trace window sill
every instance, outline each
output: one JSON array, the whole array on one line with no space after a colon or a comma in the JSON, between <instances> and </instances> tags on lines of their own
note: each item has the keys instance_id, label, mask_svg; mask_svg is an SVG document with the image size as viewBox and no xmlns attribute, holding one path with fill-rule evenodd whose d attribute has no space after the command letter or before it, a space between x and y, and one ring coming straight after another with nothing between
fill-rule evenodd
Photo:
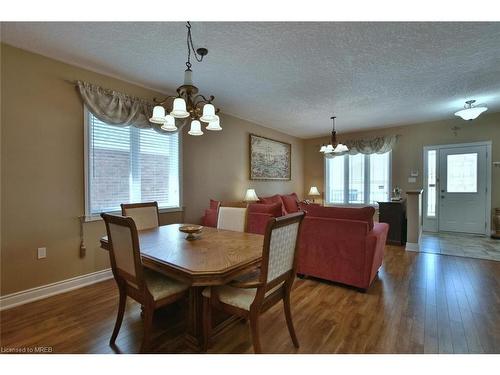
<instances>
[{"instance_id":1,"label":"window sill","mask_svg":"<svg viewBox=\"0 0 500 375\"><path fill-rule=\"evenodd\" d=\"M170 208L159 208L159 212L160 214L167 213L178 212L182 212L184 211L184 207L172 207ZM85 216L84 217L84 222L87 222L102 221L102 218L98 215L87 215ZM121 211L115 211L111 212L107 212L107 213L117 215L121 215Z\"/></svg>"}]
</instances>

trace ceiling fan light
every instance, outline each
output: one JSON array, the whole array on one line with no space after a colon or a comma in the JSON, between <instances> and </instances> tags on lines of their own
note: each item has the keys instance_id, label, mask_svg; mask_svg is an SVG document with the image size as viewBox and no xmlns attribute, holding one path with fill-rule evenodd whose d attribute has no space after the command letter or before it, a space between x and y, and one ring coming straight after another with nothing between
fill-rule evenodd
<instances>
[{"instance_id":1,"label":"ceiling fan light","mask_svg":"<svg viewBox=\"0 0 500 375\"><path fill-rule=\"evenodd\" d=\"M348 151L348 147L346 145L339 143L335 148L333 151L335 153L347 152Z\"/></svg>"},{"instance_id":2,"label":"ceiling fan light","mask_svg":"<svg viewBox=\"0 0 500 375\"><path fill-rule=\"evenodd\" d=\"M221 131L222 129L220 125L220 121L219 116L215 115L216 120L209 122L208 126L206 128L207 130L214 131Z\"/></svg>"},{"instance_id":3,"label":"ceiling fan light","mask_svg":"<svg viewBox=\"0 0 500 375\"><path fill-rule=\"evenodd\" d=\"M176 131L178 130L175 124L175 118L171 115L166 115L165 118L165 122L161 127L162 130L169 131Z\"/></svg>"},{"instance_id":4,"label":"ceiling fan light","mask_svg":"<svg viewBox=\"0 0 500 375\"><path fill-rule=\"evenodd\" d=\"M455 115L462 118L464 120L473 120L477 118L481 113L486 112L488 108L483 106L481 107L474 107L466 108L462 110L456 112Z\"/></svg>"},{"instance_id":5,"label":"ceiling fan light","mask_svg":"<svg viewBox=\"0 0 500 375\"><path fill-rule=\"evenodd\" d=\"M200 119L201 121L206 122L211 122L216 120L215 113L215 107L211 104L205 104L203 107L203 113L201 118Z\"/></svg>"},{"instance_id":6,"label":"ceiling fan light","mask_svg":"<svg viewBox=\"0 0 500 375\"><path fill-rule=\"evenodd\" d=\"M174 117L177 118L185 118L189 117L189 112L186 111L186 103L184 99L182 98L175 98L173 104L173 108L170 114Z\"/></svg>"},{"instance_id":7,"label":"ceiling fan light","mask_svg":"<svg viewBox=\"0 0 500 375\"><path fill-rule=\"evenodd\" d=\"M189 131L188 134L194 136L199 136L203 135L203 133L201 129L201 124L198 120L194 120L191 122L191 126Z\"/></svg>"},{"instance_id":8,"label":"ceiling fan light","mask_svg":"<svg viewBox=\"0 0 500 375\"><path fill-rule=\"evenodd\" d=\"M163 124L165 121L165 110L163 106L155 106L153 109L153 114L151 118L149 120L150 122L158 124Z\"/></svg>"}]
</instances>

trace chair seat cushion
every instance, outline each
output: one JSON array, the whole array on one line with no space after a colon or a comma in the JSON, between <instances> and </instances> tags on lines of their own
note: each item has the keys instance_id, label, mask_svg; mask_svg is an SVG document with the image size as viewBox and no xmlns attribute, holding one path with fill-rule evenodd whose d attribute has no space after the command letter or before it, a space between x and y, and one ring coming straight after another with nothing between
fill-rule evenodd
<instances>
[{"instance_id":1,"label":"chair seat cushion","mask_svg":"<svg viewBox=\"0 0 500 375\"><path fill-rule=\"evenodd\" d=\"M219 295L219 300L223 303L249 311L250 307L254 300L257 292L257 288L246 288L248 289L232 287L227 285L215 287L218 291ZM211 289L212 288L208 287L203 290L202 295L207 298L210 298L211 294ZM281 283L270 290L265 294L268 296L284 284Z\"/></svg>"},{"instance_id":2,"label":"chair seat cushion","mask_svg":"<svg viewBox=\"0 0 500 375\"><path fill-rule=\"evenodd\" d=\"M189 286L183 283L159 273L146 268L144 268L144 279L147 286L154 300L156 301L187 290Z\"/></svg>"}]
</instances>

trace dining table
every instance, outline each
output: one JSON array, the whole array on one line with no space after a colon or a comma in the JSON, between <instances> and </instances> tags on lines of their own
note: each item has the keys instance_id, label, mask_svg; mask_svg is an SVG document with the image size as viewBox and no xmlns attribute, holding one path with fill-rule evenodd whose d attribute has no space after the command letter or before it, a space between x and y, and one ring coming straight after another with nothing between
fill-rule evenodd
<instances>
[{"instance_id":1,"label":"dining table","mask_svg":"<svg viewBox=\"0 0 500 375\"><path fill-rule=\"evenodd\" d=\"M187 239L185 234L178 229L185 224L171 224L150 229L138 231L140 252L143 266L161 273L190 285L189 294L187 325L185 337L188 345L194 350L198 351L202 349L203 335L203 327L202 290L207 287L227 284L232 280L250 272L258 267L261 263L264 235L204 227L200 234L196 235L195 239ZM224 317L214 330L214 336L222 332L239 320L235 316ZM109 250L109 244L107 236L101 238L100 242L103 249Z\"/></svg>"}]
</instances>

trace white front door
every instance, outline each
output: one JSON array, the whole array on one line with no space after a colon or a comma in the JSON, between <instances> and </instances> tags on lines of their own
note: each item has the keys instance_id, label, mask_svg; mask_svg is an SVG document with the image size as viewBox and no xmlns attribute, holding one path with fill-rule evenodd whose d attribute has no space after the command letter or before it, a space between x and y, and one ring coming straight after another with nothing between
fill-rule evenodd
<instances>
[{"instance_id":1,"label":"white front door","mask_svg":"<svg viewBox=\"0 0 500 375\"><path fill-rule=\"evenodd\" d=\"M486 210L487 204L487 159L487 145L471 146L439 149L439 227L439 231L445 231L469 233L484 234L486 230L487 216Z\"/></svg>"}]
</instances>

